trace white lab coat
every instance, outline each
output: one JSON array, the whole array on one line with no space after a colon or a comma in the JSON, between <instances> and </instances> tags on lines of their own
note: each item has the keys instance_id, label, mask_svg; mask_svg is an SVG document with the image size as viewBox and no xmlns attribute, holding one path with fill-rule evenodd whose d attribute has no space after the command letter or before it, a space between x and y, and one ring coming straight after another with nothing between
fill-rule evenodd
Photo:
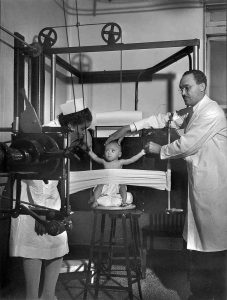
<instances>
[{"instance_id":1,"label":"white lab coat","mask_svg":"<svg viewBox=\"0 0 227 300\"><path fill-rule=\"evenodd\" d=\"M67 234L68 233L64 232L56 236L52 236L47 234L42 235L37 235L35 231L35 222L34 218L28 215L21 215L16 218L12 218L11 222L10 245L10 256L16 256L28 258L51 259L63 256L69 252ZM46 185L42 180L23 180L21 183L21 200L29 203L36 204L59 210L61 206L61 199L57 187L58 181L50 179ZM48 126L55 127L61 127L57 119L48 124Z\"/></svg>"},{"instance_id":2,"label":"white lab coat","mask_svg":"<svg viewBox=\"0 0 227 300\"><path fill-rule=\"evenodd\" d=\"M184 158L187 162L189 190L188 197L188 214L186 220L184 231L184 237L187 242L187 249L207 252L227 250L227 151L227 127L225 114L218 104L205 95L203 99L193 107L193 114L185 130L185 133L177 140L168 145L162 146L160 155L161 159L171 159ZM150 127L159 128L164 126L168 118L169 114L165 115L160 114L135 123L137 130ZM173 122L175 126L179 127L181 122L174 115Z\"/></svg>"}]
</instances>

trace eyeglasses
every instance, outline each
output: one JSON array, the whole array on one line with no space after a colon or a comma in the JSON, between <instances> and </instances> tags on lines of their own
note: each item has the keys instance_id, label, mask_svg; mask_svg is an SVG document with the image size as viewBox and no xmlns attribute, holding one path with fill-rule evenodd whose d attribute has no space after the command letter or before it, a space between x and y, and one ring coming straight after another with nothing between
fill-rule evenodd
<instances>
[{"instance_id":1,"label":"eyeglasses","mask_svg":"<svg viewBox=\"0 0 227 300\"><path fill-rule=\"evenodd\" d=\"M182 88L180 88L178 89L179 93L183 94L184 89L187 94L188 94L191 89L193 86L186 86Z\"/></svg>"}]
</instances>

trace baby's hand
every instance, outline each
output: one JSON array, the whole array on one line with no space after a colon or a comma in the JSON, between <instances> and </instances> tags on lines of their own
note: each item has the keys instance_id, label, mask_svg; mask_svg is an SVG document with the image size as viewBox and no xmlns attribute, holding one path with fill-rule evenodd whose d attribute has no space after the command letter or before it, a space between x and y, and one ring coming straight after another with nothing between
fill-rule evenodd
<instances>
[{"instance_id":1,"label":"baby's hand","mask_svg":"<svg viewBox=\"0 0 227 300\"><path fill-rule=\"evenodd\" d=\"M146 153L145 149L142 149L141 151L142 155L146 155Z\"/></svg>"},{"instance_id":2,"label":"baby's hand","mask_svg":"<svg viewBox=\"0 0 227 300\"><path fill-rule=\"evenodd\" d=\"M151 141L146 144L144 150L145 148L145 153L148 154L159 154L161 150L161 145L158 144Z\"/></svg>"}]
</instances>

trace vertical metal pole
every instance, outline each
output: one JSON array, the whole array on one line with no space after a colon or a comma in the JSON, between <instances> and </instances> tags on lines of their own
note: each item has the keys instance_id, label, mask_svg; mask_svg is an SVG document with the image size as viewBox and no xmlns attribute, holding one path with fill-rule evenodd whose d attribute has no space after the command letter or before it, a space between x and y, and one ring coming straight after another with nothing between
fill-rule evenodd
<instances>
[{"instance_id":1,"label":"vertical metal pole","mask_svg":"<svg viewBox=\"0 0 227 300\"><path fill-rule=\"evenodd\" d=\"M39 57L39 98L40 96L39 100L40 118L41 123L43 124L44 122L44 118L45 100L45 55L43 54L42 53Z\"/></svg>"},{"instance_id":2,"label":"vertical metal pole","mask_svg":"<svg viewBox=\"0 0 227 300\"><path fill-rule=\"evenodd\" d=\"M65 205L67 215L69 215L71 210L70 204L69 200L70 200L70 166L70 159L66 158L65 161L65 195L66 202ZM67 133L65 141L64 149L68 148L71 143L71 138L69 133Z\"/></svg>"},{"instance_id":3,"label":"vertical metal pole","mask_svg":"<svg viewBox=\"0 0 227 300\"><path fill-rule=\"evenodd\" d=\"M197 45L198 46L193 46L193 69L197 69L198 71L199 67L199 46Z\"/></svg>"},{"instance_id":4,"label":"vertical metal pole","mask_svg":"<svg viewBox=\"0 0 227 300\"><path fill-rule=\"evenodd\" d=\"M69 184L70 180L69 175L70 177L70 160L67 158L63 158L61 164L62 162L62 174L59 178L60 182L60 186L61 206L61 210L65 215L69 216L71 211L71 209L69 201L69 196L70 188ZM69 133L65 133L63 137L63 143L62 148L64 149L68 148L69 144Z\"/></svg>"},{"instance_id":5,"label":"vertical metal pole","mask_svg":"<svg viewBox=\"0 0 227 300\"><path fill-rule=\"evenodd\" d=\"M167 80L167 93L168 97L167 110L168 112L172 112L173 110L173 95L172 80L172 76L170 79L170 76Z\"/></svg>"},{"instance_id":6,"label":"vertical metal pole","mask_svg":"<svg viewBox=\"0 0 227 300\"><path fill-rule=\"evenodd\" d=\"M24 89L25 66L25 58L21 49L23 49L23 43L16 38L14 40L14 92L14 119L16 120L24 110L24 100L22 95L20 92L21 89ZM24 40L23 36L16 32L15 31L15 36L16 36L22 40Z\"/></svg>"},{"instance_id":7,"label":"vertical metal pole","mask_svg":"<svg viewBox=\"0 0 227 300\"><path fill-rule=\"evenodd\" d=\"M120 52L120 110L122 110L122 49Z\"/></svg>"},{"instance_id":8,"label":"vertical metal pole","mask_svg":"<svg viewBox=\"0 0 227 300\"><path fill-rule=\"evenodd\" d=\"M169 158L167 161L167 177L170 182L171 179L171 162ZM167 193L168 197L167 195L168 201L168 205L167 210L170 210L171 208L171 193L169 189L168 189ZM171 133L170 127L171 125L171 121L169 119L168 124L168 143L169 145L171 141L170 137Z\"/></svg>"},{"instance_id":9,"label":"vertical metal pole","mask_svg":"<svg viewBox=\"0 0 227 300\"><path fill-rule=\"evenodd\" d=\"M96 10L97 4L97 0L93 0L93 16L96 16Z\"/></svg>"},{"instance_id":10,"label":"vertical metal pole","mask_svg":"<svg viewBox=\"0 0 227 300\"><path fill-rule=\"evenodd\" d=\"M45 79L45 57L42 53L39 57L32 57L30 58L31 62L31 79L30 77L31 84L30 91L31 89L30 95L31 93L31 103L35 110L39 118L41 123L43 124L44 120L44 99Z\"/></svg>"},{"instance_id":11,"label":"vertical metal pole","mask_svg":"<svg viewBox=\"0 0 227 300\"><path fill-rule=\"evenodd\" d=\"M27 94L28 92L27 96L30 103L31 101L31 85L32 69L32 65L30 57L29 56L27 60L28 64L28 76L27 83L28 89Z\"/></svg>"},{"instance_id":12,"label":"vertical metal pole","mask_svg":"<svg viewBox=\"0 0 227 300\"><path fill-rule=\"evenodd\" d=\"M54 120L55 118L55 106L56 88L56 55L54 54L52 54L51 59L51 95L50 112L50 120Z\"/></svg>"}]
</instances>

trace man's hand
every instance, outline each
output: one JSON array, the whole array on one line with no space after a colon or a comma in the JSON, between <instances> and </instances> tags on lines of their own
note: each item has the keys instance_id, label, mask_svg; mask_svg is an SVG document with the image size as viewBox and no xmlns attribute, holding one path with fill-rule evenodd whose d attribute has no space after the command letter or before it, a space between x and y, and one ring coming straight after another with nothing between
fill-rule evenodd
<instances>
[{"instance_id":1,"label":"man's hand","mask_svg":"<svg viewBox=\"0 0 227 300\"><path fill-rule=\"evenodd\" d=\"M160 154L161 149L161 145L158 144L153 142L149 142L145 145L144 149L147 154L150 154L148 153L153 154L151 153L156 154Z\"/></svg>"},{"instance_id":2,"label":"man's hand","mask_svg":"<svg viewBox=\"0 0 227 300\"><path fill-rule=\"evenodd\" d=\"M106 145L115 140L119 141L118 142L119 145L123 139L127 134L131 133L130 125L128 125L121 127L121 128L109 136L105 143L105 145Z\"/></svg>"}]
</instances>

